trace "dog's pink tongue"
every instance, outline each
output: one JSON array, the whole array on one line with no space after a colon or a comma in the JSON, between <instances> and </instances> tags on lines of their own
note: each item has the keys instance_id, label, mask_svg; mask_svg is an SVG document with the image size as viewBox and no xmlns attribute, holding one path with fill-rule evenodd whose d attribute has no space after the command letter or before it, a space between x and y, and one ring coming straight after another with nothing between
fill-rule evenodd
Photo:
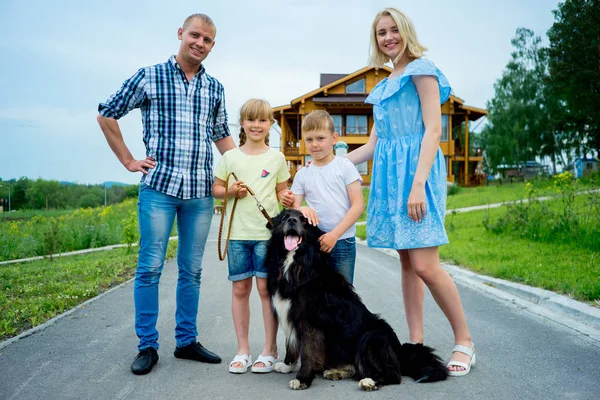
<instances>
[{"instance_id":1,"label":"dog's pink tongue","mask_svg":"<svg viewBox=\"0 0 600 400\"><path fill-rule=\"evenodd\" d=\"M296 236L285 236L284 239L285 248L289 251L295 250L301 242L303 238Z\"/></svg>"}]
</instances>

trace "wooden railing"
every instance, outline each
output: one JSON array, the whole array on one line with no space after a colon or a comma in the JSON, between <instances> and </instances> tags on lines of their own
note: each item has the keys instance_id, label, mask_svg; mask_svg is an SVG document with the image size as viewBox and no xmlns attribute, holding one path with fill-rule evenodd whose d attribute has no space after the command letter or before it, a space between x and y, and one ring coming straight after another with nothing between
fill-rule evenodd
<instances>
[{"instance_id":1,"label":"wooden railing","mask_svg":"<svg viewBox=\"0 0 600 400\"><path fill-rule=\"evenodd\" d=\"M299 150L300 142L295 142L289 141L285 143L285 145L283 151L286 156L295 156L299 155Z\"/></svg>"},{"instance_id":2,"label":"wooden railing","mask_svg":"<svg viewBox=\"0 0 600 400\"><path fill-rule=\"evenodd\" d=\"M472 157L482 157L483 153L481 147L473 147L469 149L469 156ZM465 156L465 149L456 145L455 146L455 156Z\"/></svg>"}]
</instances>

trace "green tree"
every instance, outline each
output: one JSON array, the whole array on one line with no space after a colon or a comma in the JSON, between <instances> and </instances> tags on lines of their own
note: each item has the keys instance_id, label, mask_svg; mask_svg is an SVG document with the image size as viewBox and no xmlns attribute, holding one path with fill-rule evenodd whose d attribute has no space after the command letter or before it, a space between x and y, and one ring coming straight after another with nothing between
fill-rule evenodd
<instances>
[{"instance_id":1,"label":"green tree","mask_svg":"<svg viewBox=\"0 0 600 400\"><path fill-rule=\"evenodd\" d=\"M20 177L15 183L13 187L12 202L12 209L24 209L27 202L27 193L32 182L26 177Z\"/></svg>"},{"instance_id":2,"label":"green tree","mask_svg":"<svg viewBox=\"0 0 600 400\"><path fill-rule=\"evenodd\" d=\"M518 28L515 37L511 42L514 46L514 50L501 78L494 85L495 95L487 104L489 112L488 119L489 124L481 131L481 140L486 154L487 164L492 171L496 171L499 164L509 164L520 165L538 155L540 147L540 142L544 140L539 133L538 129L541 125L539 119L541 98L544 81L544 60L540 45L541 39L535 36L531 30L524 28Z\"/></svg>"},{"instance_id":3,"label":"green tree","mask_svg":"<svg viewBox=\"0 0 600 400\"><path fill-rule=\"evenodd\" d=\"M45 209L47 210L51 208L63 208L61 204L57 202L61 185L61 183L57 181L47 181L40 178L32 182L27 193L27 204L29 209Z\"/></svg>"},{"instance_id":4,"label":"green tree","mask_svg":"<svg viewBox=\"0 0 600 400\"><path fill-rule=\"evenodd\" d=\"M532 121L533 130L537 133L537 140L538 156L548 156L552 162L553 174L558 174L558 165L565 167L570 164L574 157L581 153L581 142L577 131L572 124L566 123L567 110L552 84L549 69L549 48L539 48L538 64L535 72L540 83L536 98L536 116Z\"/></svg>"},{"instance_id":5,"label":"green tree","mask_svg":"<svg viewBox=\"0 0 600 400\"><path fill-rule=\"evenodd\" d=\"M562 107L565 111L561 123L570 130L578 133L578 141L583 145L582 152L592 149L600 153L600 0L566 0L554 11L555 21L548 33L550 44L549 49L550 83L553 95L559 100Z\"/></svg>"},{"instance_id":6,"label":"green tree","mask_svg":"<svg viewBox=\"0 0 600 400\"><path fill-rule=\"evenodd\" d=\"M101 196L97 193L87 193L80 198L77 206L81 208L94 208L104 204L104 200L102 196Z\"/></svg>"},{"instance_id":7,"label":"green tree","mask_svg":"<svg viewBox=\"0 0 600 400\"><path fill-rule=\"evenodd\" d=\"M105 191L104 184L88 185L90 184L67 183L41 179L33 180L23 177L18 180L13 179L6 181L0 179L2 185L11 187L11 208L15 210L32 209L69 209L81 207L96 207L104 205ZM126 185L114 184L106 189L107 204L117 204L130 197L137 198L138 185ZM0 197L5 197L7 202L8 192L0 191Z\"/></svg>"}]
</instances>

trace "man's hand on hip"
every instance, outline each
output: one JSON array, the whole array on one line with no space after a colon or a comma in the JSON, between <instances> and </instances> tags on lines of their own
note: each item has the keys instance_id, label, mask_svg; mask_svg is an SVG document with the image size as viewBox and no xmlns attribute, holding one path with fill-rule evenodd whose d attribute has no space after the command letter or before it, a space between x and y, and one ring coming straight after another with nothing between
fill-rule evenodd
<instances>
[{"instance_id":1,"label":"man's hand on hip","mask_svg":"<svg viewBox=\"0 0 600 400\"><path fill-rule=\"evenodd\" d=\"M142 160L137 160L133 159L124 165L130 172L141 172L144 174L148 174L148 169L152 169L157 165L154 159L150 157L146 157L146 159Z\"/></svg>"}]
</instances>

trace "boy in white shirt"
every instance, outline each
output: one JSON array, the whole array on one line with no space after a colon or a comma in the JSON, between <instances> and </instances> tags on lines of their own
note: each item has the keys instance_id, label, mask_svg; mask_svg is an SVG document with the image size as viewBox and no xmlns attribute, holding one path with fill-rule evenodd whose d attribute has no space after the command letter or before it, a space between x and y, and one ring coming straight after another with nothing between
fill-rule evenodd
<instances>
[{"instance_id":1,"label":"boy in white shirt","mask_svg":"<svg viewBox=\"0 0 600 400\"><path fill-rule=\"evenodd\" d=\"M335 131L333 119L326 111L316 110L305 116L302 125L302 135L307 148L313 159L309 166L301 169L295 174L292 190L294 197L293 208L299 209L312 225L317 225L326 233L320 237L321 250L331 254L332 265L352 284L353 282L356 254L355 223L365 209L361 184L362 179L357 169L348 159L334 156L333 147L339 135ZM304 199L309 207L301 206Z\"/></svg>"}]
</instances>

